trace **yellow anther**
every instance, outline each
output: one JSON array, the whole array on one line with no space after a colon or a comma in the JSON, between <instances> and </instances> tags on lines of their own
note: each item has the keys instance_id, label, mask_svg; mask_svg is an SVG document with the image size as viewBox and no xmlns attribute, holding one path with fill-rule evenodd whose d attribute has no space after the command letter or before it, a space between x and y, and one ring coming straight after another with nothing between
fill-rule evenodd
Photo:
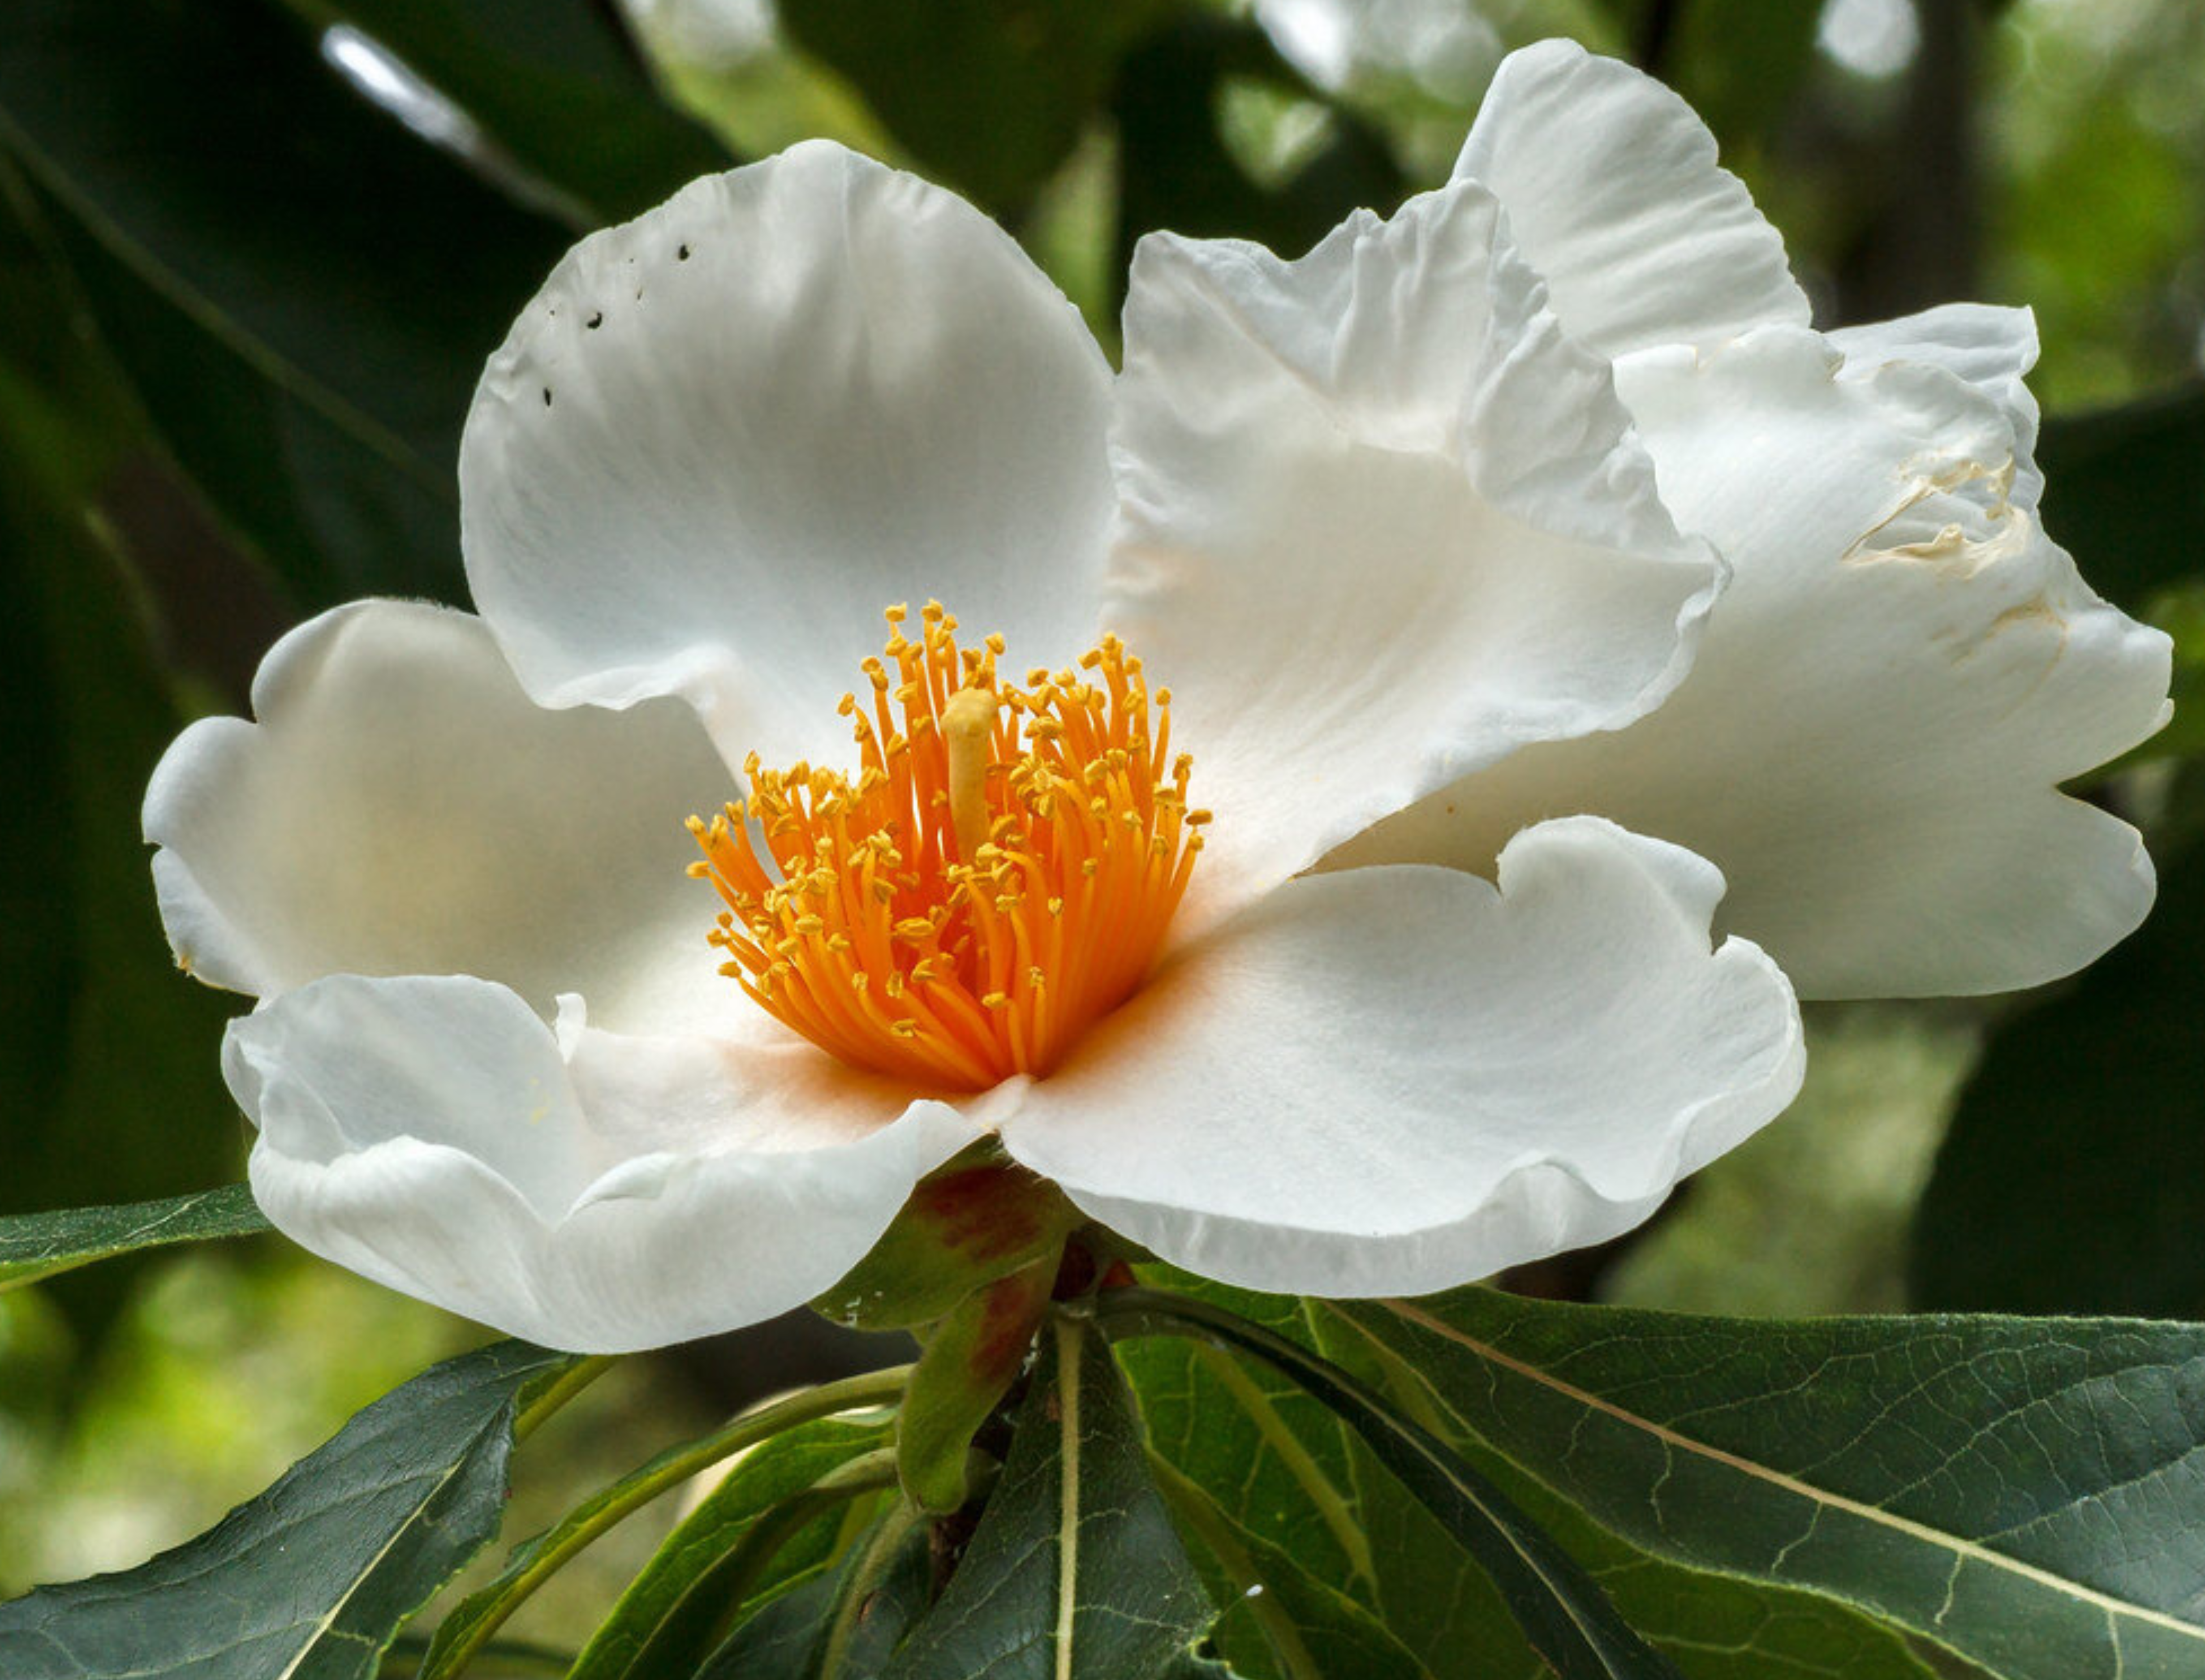
<instances>
[{"instance_id":1,"label":"yellow anther","mask_svg":"<svg viewBox=\"0 0 2205 1680\"><path fill-rule=\"evenodd\" d=\"M744 991L790 1027L847 1062L928 1089L980 1089L1016 1072L1048 1073L1093 1022L1125 999L1147 971L1185 887L1206 814L1187 810L1185 756L1165 775L1169 721L1151 700L1139 662L1114 636L1104 638L1075 670L1030 669L1021 688L997 671L1007 644L996 635L960 647L955 617L930 601L916 641L898 630L909 609L890 608L884 656L862 662L865 680L836 708L850 721L857 762L843 773L804 761L777 771L746 757L748 798L687 827L704 856L688 872L707 880L726 906L706 937Z\"/></svg>"}]
</instances>

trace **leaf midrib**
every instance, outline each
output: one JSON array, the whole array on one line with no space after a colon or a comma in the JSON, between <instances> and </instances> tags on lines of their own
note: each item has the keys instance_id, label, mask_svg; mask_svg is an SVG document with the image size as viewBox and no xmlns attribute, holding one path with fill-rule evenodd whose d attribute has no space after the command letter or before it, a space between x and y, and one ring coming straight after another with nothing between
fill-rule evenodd
<instances>
[{"instance_id":1,"label":"leaf midrib","mask_svg":"<svg viewBox=\"0 0 2205 1680\"><path fill-rule=\"evenodd\" d=\"M431 1503L471 1463L484 1441L509 1426L513 1404L510 1398L485 1425L471 1433L461 1451L443 1469L368 1562L355 1575L345 1591L319 1618L308 1624L311 1632L276 1680L291 1680L304 1662L323 1647L325 1637L336 1633L336 1623L376 1575L402 1538L412 1533Z\"/></svg>"},{"instance_id":2,"label":"leaf midrib","mask_svg":"<svg viewBox=\"0 0 2205 1680\"><path fill-rule=\"evenodd\" d=\"M1819 1487L1738 1455L1693 1439L1556 1377L1419 1309L1412 1302L1387 1298L1373 1303L1578 1405L1603 1414L1657 1440L1666 1446L1718 1464L1821 1507L1835 1510L2026 1580L2113 1615L2124 1617L2196 1640L2205 1641L2205 1629L2152 1608L2121 1600L2036 1565L1867 1503Z\"/></svg>"},{"instance_id":3,"label":"leaf midrib","mask_svg":"<svg viewBox=\"0 0 2205 1680\"><path fill-rule=\"evenodd\" d=\"M270 383L288 393L422 489L442 501L456 501L456 487L432 468L398 431L357 406L240 321L177 271L78 187L68 173L3 110L0 110L0 139L39 179L39 184L60 201L114 257L192 323Z\"/></svg>"},{"instance_id":4,"label":"leaf midrib","mask_svg":"<svg viewBox=\"0 0 2205 1680\"><path fill-rule=\"evenodd\" d=\"M1057 1680L1073 1680L1079 1548L1080 1421L1079 1416L1082 1341L1085 1327L1076 1319L1059 1317L1055 1339L1059 1360L1058 1386L1061 1428L1058 1604L1055 1638L1054 1670Z\"/></svg>"}]
</instances>

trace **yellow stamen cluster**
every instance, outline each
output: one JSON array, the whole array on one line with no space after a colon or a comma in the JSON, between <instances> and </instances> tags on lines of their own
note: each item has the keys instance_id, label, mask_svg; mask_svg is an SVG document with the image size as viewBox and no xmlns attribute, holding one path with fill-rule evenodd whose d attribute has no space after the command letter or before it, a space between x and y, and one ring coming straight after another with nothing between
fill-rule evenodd
<instances>
[{"instance_id":1,"label":"yellow stamen cluster","mask_svg":"<svg viewBox=\"0 0 2205 1680\"><path fill-rule=\"evenodd\" d=\"M855 778L799 762L783 771L746 762L749 798L689 825L705 856L690 871L713 882L726 905L710 940L728 955L721 969L780 1020L851 1065L942 1089L982 1089L1014 1073L1049 1072L1090 1024L1123 1000L1140 982L1185 890L1209 813L1187 809L1188 757L1168 757L1169 691L1148 692L1139 659L1107 635L1073 670L1033 669L1019 686L998 679L999 636L960 651L954 617L930 602L915 641L903 634L907 609L890 608L885 657L864 661L871 705L846 694L839 709L853 720L860 768Z\"/></svg>"}]
</instances>

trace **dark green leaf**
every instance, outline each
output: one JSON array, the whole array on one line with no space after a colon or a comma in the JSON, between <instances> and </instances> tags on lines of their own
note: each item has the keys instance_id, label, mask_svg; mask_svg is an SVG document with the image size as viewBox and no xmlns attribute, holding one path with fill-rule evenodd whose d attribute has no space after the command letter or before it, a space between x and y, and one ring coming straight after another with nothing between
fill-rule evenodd
<instances>
[{"instance_id":1,"label":"dark green leaf","mask_svg":"<svg viewBox=\"0 0 2205 1680\"><path fill-rule=\"evenodd\" d=\"M2053 417L2046 422L2037 454L2046 473L2045 515L2048 531L2074 554L2083 575L2099 591L2132 612L2142 613L2161 589L2205 573L2205 477L2196 465L2205 459L2205 383L2193 383L2172 393L2100 413Z\"/></svg>"},{"instance_id":2,"label":"dark green leaf","mask_svg":"<svg viewBox=\"0 0 2205 1680\"><path fill-rule=\"evenodd\" d=\"M885 1517L847 1552L835 1570L780 1597L752 1618L697 1671L696 1680L873 1680L932 1603L933 1571L929 1532L903 1512Z\"/></svg>"},{"instance_id":3,"label":"dark green leaf","mask_svg":"<svg viewBox=\"0 0 2205 1680\"><path fill-rule=\"evenodd\" d=\"M1180 1671L1195 1640L1216 1616L1179 1542L1149 1472L1138 1423L1103 1337L1086 1321L1061 1315L1053 1320L1015 1427L1010 1454L969 1547L940 1603L913 1634L886 1672L900 1680L1147 1680Z\"/></svg>"},{"instance_id":4,"label":"dark green leaf","mask_svg":"<svg viewBox=\"0 0 2205 1680\"><path fill-rule=\"evenodd\" d=\"M1234 1523L1224 1507L1236 1490L1228 1484L1216 1499L1159 1456L1153 1463L1158 1481L1178 1515L1214 1562L1221 1583L1214 1596L1227 1606L1213 1630L1212 1641L1239 1672L1265 1677L1350 1674L1369 1680L1424 1680L1429 1672L1367 1607L1315 1575L1292 1554Z\"/></svg>"},{"instance_id":5,"label":"dark green leaf","mask_svg":"<svg viewBox=\"0 0 2205 1680\"><path fill-rule=\"evenodd\" d=\"M994 212L1015 215L1071 151L1109 89L1126 48L1177 0L1126 0L1103 6L1089 0L951 0L921 7L900 3L853 4L847 0L782 0L778 13L793 41L847 77L912 158Z\"/></svg>"},{"instance_id":6,"label":"dark green leaf","mask_svg":"<svg viewBox=\"0 0 2205 1680\"><path fill-rule=\"evenodd\" d=\"M1159 1337L1126 1340L1117 1350L1138 1398L1154 1449L1213 1496L1233 1523L1284 1548L1328 1581L1372 1603L1374 1570L1352 1470L1352 1435L1336 1416L1269 1366L1245 1362L1220 1348L1180 1338ZM1308 1303L1208 1285L1174 1274L1173 1285L1314 1347Z\"/></svg>"},{"instance_id":7,"label":"dark green leaf","mask_svg":"<svg viewBox=\"0 0 2205 1680\"><path fill-rule=\"evenodd\" d=\"M1372 1553L1369 1509L1358 1486L1354 1437L1334 1416L1269 1367L1187 1339L1154 1336L1120 1342L1117 1351L1143 1413L1153 1449L1214 1511L1228 1532L1215 1536L1189 1522L1220 1565L1219 1601L1230 1605L1216 1631L1219 1647L1240 1669L1261 1675L1281 1671L1250 1648L1277 1639L1240 1595L1255 1581L1271 1594L1320 1672L1388 1674L1394 1639L1376 1614L1382 1571ZM1174 1285L1313 1346L1310 1303L1227 1289L1174 1276ZM1488 1594L1481 1602L1496 1612L1497 1624L1485 1638L1456 1638L1449 1647L1453 1673L1500 1673L1504 1659L1532 1661L1497 1602ZM1442 1541L1457 1576L1472 1574L1458 1551ZM1246 1579L1224 1553L1235 1544L1245 1556ZM1389 1481L1375 1493L1410 1503ZM1189 1517L1186 1501L1174 1496L1174 1508Z\"/></svg>"},{"instance_id":8,"label":"dark green leaf","mask_svg":"<svg viewBox=\"0 0 2205 1680\"><path fill-rule=\"evenodd\" d=\"M421 1669L425 1680L443 1680L462 1672L514 1612L571 1558L627 1517L698 1473L806 1422L891 1400L900 1394L909 1375L906 1368L860 1374L799 1391L743 1413L704 1435L668 1448L574 1507L550 1527L514 1548L497 1576L460 1600L438 1626ZM847 1465L828 1479L863 1472L862 1478L846 1481L836 1497L887 1486L893 1479L893 1468L884 1461L877 1466ZM764 1556L796 1531L793 1528L770 1537L755 1554Z\"/></svg>"},{"instance_id":9,"label":"dark green leaf","mask_svg":"<svg viewBox=\"0 0 2205 1680\"><path fill-rule=\"evenodd\" d=\"M1780 122L1797 110L1798 86L1813 64L1822 0L1697 0L1675 9L1677 23L1657 74L1685 98L1726 147L1764 140Z\"/></svg>"},{"instance_id":10,"label":"dark green leaf","mask_svg":"<svg viewBox=\"0 0 2205 1680\"><path fill-rule=\"evenodd\" d=\"M306 608L375 590L460 599L455 466L459 428L481 365L567 240L565 230L515 205L367 103L320 59L312 32L259 0L127 0L87 7L69 0L12 0L0 71L0 141L25 163L101 329L175 457L234 526L250 537Z\"/></svg>"},{"instance_id":11,"label":"dark green leaf","mask_svg":"<svg viewBox=\"0 0 2205 1680\"><path fill-rule=\"evenodd\" d=\"M829 1418L792 1430L752 1451L669 1535L625 1592L574 1664L570 1680L649 1680L656 1675L686 1672L710 1649L718 1628L733 1612L718 1569L771 1507L797 1496L834 1469L888 1445L891 1428L886 1417L870 1422ZM776 1554L776 1579L786 1582L824 1563L823 1533L793 1538Z\"/></svg>"},{"instance_id":12,"label":"dark green leaf","mask_svg":"<svg viewBox=\"0 0 2205 1680\"><path fill-rule=\"evenodd\" d=\"M1930 1308L2040 1313L2082 1311L2205 1317L2205 1031L2199 1024L2205 1011L2205 852L2193 847L2166 867L2157 905L2143 927L2067 990L2002 1022L1964 1092L1915 1220L1911 1284L1915 1301Z\"/></svg>"},{"instance_id":13,"label":"dark green leaf","mask_svg":"<svg viewBox=\"0 0 2205 1680\"><path fill-rule=\"evenodd\" d=\"M1376 132L1347 112L1334 112L1335 137L1292 179L1275 188L1255 182L1236 161L1218 132L1217 116L1223 89L1236 78L1307 95L1312 92L1281 58L1266 34L1252 21L1197 15L1152 36L1128 56L1111 100L1120 136L1120 195L1115 273L1121 285L1138 237L1161 228L1198 237L1233 236L1254 240L1286 256L1298 256L1358 206L1390 212L1405 191L1401 173Z\"/></svg>"},{"instance_id":14,"label":"dark green leaf","mask_svg":"<svg viewBox=\"0 0 2205 1680\"><path fill-rule=\"evenodd\" d=\"M1168 1333L1204 1337L1265 1361L1339 1416L1375 1457L1433 1515L1498 1588L1527 1639L1562 1680L1662 1680L1678 1671L1640 1640L1570 1556L1487 1479L1431 1432L1403 1415L1382 1395L1352 1374L1253 1321L1191 1297L1140 1288L1106 1293L1097 1306L1104 1323L1114 1334Z\"/></svg>"},{"instance_id":15,"label":"dark green leaf","mask_svg":"<svg viewBox=\"0 0 2205 1680\"><path fill-rule=\"evenodd\" d=\"M657 204L689 179L729 165L727 151L702 128L662 101L644 63L622 27L619 8L575 0L286 0L316 25L349 24L387 49L459 108L490 141L530 174L573 199L591 223L626 219Z\"/></svg>"},{"instance_id":16,"label":"dark green leaf","mask_svg":"<svg viewBox=\"0 0 2205 1680\"><path fill-rule=\"evenodd\" d=\"M1438 1680L1528 1680L1546 1671L1516 1632L1502 1602L1437 1523L1323 1410L1267 1368L1179 1339L1151 1338L1120 1345L1156 1447L1215 1498L1261 1563L1268 1546L1342 1588ZM1322 1303L1233 1291L1158 1268L1174 1290L1218 1303L1331 1357L1383 1389L1479 1468L1581 1563L1627 1621L1694 1680L1927 1680L1928 1672L1895 1635L1846 1606L1791 1589L1685 1569L1618 1539L1469 1437L1457 1434L1412 1373L1393 1368ZM1339 1596L1296 1603L1309 1645L1353 1635L1358 1618L1338 1613ZM1236 1619L1228 1615L1219 1641L1237 1659L1239 1647L1227 1638Z\"/></svg>"},{"instance_id":17,"label":"dark green leaf","mask_svg":"<svg viewBox=\"0 0 2205 1680\"><path fill-rule=\"evenodd\" d=\"M154 761L184 719L120 530L132 509L118 406L103 385L25 210L22 184L0 159L0 712L6 715L11 820L0 827L0 915L8 958L0 966L0 1110L9 1117L9 1173L0 1202L13 1212L168 1196L239 1176L241 1135L216 1060L228 1000L180 980L167 959L135 811ZM70 1279L72 1294L111 1298L122 1267Z\"/></svg>"},{"instance_id":18,"label":"dark green leaf","mask_svg":"<svg viewBox=\"0 0 2205 1680\"><path fill-rule=\"evenodd\" d=\"M186 1676L236 1680L363 1680L373 1674L398 1625L491 1538L502 1515L514 1420L525 1391L571 1363L568 1356L507 1341L440 1365L358 1414L336 1437L204 1535L126 1573L44 1589L0 1607L0 1671L13 1680L146 1680Z\"/></svg>"},{"instance_id":19,"label":"dark green leaf","mask_svg":"<svg viewBox=\"0 0 2205 1680\"><path fill-rule=\"evenodd\" d=\"M1927 1680L1928 1671L1897 1633L1848 1606L1792 1588L1683 1567L1619 1538L1470 1434L1459 1432L1415 1373L1373 1346L1322 1303L1308 1303L1318 1346L1369 1377L1487 1474L1576 1558L1608 1594L1623 1618L1694 1680ZM1456 1652L1490 1647L1498 1607L1472 1588L1452 1558L1445 1535L1428 1514L1359 1463L1357 1481L1369 1517L1386 1618L1443 1673L1502 1674L1512 1666L1495 1655L1465 1671ZM1540 1670L1519 1660L1513 1671L1528 1677Z\"/></svg>"},{"instance_id":20,"label":"dark green leaf","mask_svg":"<svg viewBox=\"0 0 2205 1680\"><path fill-rule=\"evenodd\" d=\"M801 1582L747 1618L695 1673L695 1680L811 1680L817 1671L817 1658L825 1625L834 1612L840 1581L831 1571Z\"/></svg>"},{"instance_id":21,"label":"dark green leaf","mask_svg":"<svg viewBox=\"0 0 2205 1680\"><path fill-rule=\"evenodd\" d=\"M1451 1419L1640 1547L1692 1566L1808 1588L1887 1618L2010 1680L2172 1680L2205 1671L2205 1626L2196 1622L2205 1545L2205 1328L2125 1321L1908 1318L1766 1323L1528 1302L1474 1288L1415 1303L1339 1303L1332 1309L1423 1377Z\"/></svg>"},{"instance_id":22,"label":"dark green leaf","mask_svg":"<svg viewBox=\"0 0 2205 1680\"><path fill-rule=\"evenodd\" d=\"M0 1291L98 1261L154 1246L253 1234L270 1228L245 1184L235 1184L182 1196L129 1205L92 1208L0 1219Z\"/></svg>"}]
</instances>

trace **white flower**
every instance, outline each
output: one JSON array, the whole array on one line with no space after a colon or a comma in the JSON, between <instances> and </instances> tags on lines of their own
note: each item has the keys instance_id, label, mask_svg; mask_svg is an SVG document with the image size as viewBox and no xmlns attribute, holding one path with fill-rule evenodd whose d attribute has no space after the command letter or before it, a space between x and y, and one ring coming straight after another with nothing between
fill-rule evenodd
<instances>
[{"instance_id":1,"label":"white flower","mask_svg":"<svg viewBox=\"0 0 2205 1680\"><path fill-rule=\"evenodd\" d=\"M248 721L194 725L157 773L146 817L171 939L199 977L260 997L224 1047L231 1088L260 1128L251 1175L269 1216L317 1253L459 1312L563 1347L630 1350L746 1323L812 1297L865 1253L921 1175L985 1131L1097 1218L1193 1270L1248 1285L1336 1294L1423 1291L1622 1231L1791 1100L1803 1060L1792 979L1818 994L1995 989L2077 967L2135 925L2151 886L2134 834L2054 790L2162 720L2166 646L2089 595L2035 519L2026 317L1965 307L1828 338L1811 333L1777 243L1682 105L1629 70L1551 45L1505 65L1452 183L1383 221L1358 216L1298 264L1238 243L1150 239L1135 260L1121 377L1005 235L950 195L821 144L710 181L569 254L486 371L461 458L465 555L480 615L367 601L301 626L264 662ZM883 699L859 670L890 604L938 597L997 646L921 614L895 627ZM758 823L705 829L708 882L682 819L744 793ZM1093 647L1092 684L1052 677Z\"/></svg>"}]
</instances>

